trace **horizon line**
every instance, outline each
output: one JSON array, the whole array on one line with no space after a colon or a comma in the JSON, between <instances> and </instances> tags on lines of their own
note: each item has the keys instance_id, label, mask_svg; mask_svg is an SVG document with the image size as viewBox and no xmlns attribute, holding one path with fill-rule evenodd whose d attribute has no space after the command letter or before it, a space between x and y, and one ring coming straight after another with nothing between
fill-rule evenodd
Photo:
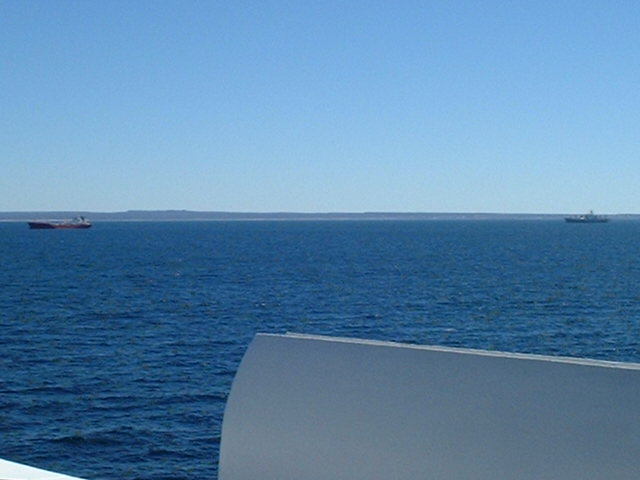
<instances>
[{"instance_id":1,"label":"horizon line","mask_svg":"<svg viewBox=\"0 0 640 480\"><path fill-rule=\"evenodd\" d=\"M368 210L362 211L340 210L314 211L280 210L263 211L251 210L208 210L192 209L167 208L163 209L138 209L114 210L68 209L40 210L10 210L0 211L0 215L12 214L49 213L77 213L110 214L115 215L120 214L143 213L185 213L212 214L271 215L275 214L280 215L525 215L548 216L567 215L576 214L576 212L508 212L486 211L461 211L391 210ZM599 212L603 215L640 215L640 213L630 212L607 213Z\"/></svg>"}]
</instances>

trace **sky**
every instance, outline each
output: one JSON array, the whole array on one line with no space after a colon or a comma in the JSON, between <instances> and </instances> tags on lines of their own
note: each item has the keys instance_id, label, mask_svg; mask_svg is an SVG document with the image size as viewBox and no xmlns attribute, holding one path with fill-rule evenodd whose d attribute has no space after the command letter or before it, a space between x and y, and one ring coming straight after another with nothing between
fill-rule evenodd
<instances>
[{"instance_id":1,"label":"sky","mask_svg":"<svg viewBox=\"0 0 640 480\"><path fill-rule=\"evenodd\" d=\"M633 0L525 0L315 1L175 0L132 1L0 0L0 211L109 211L174 209L251 212L484 212L507 213L640 213L640 2Z\"/></svg>"}]
</instances>

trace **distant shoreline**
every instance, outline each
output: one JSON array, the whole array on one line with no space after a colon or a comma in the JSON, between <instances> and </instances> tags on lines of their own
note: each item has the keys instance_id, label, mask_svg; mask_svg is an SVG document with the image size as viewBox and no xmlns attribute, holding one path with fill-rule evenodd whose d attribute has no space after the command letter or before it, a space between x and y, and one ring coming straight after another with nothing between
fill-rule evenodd
<instances>
[{"instance_id":1,"label":"distant shoreline","mask_svg":"<svg viewBox=\"0 0 640 480\"><path fill-rule=\"evenodd\" d=\"M59 211L0 212L0 222L24 222L37 219L44 220L64 219L80 216L84 216L93 222L142 221L266 221L351 221L357 220L368 221L420 221L491 220L559 220L570 214L533 214L489 213L446 213L424 212L337 212L315 213L279 212L230 212L175 210L131 210L122 212ZM640 214L616 214L607 216L616 220L640 220Z\"/></svg>"}]
</instances>

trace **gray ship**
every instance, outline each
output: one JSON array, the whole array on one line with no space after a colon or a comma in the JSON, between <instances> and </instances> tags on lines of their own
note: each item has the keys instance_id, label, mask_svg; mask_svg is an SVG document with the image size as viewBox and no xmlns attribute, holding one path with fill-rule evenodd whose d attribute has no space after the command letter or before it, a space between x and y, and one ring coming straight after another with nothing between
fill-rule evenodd
<instances>
[{"instance_id":1,"label":"gray ship","mask_svg":"<svg viewBox=\"0 0 640 480\"><path fill-rule=\"evenodd\" d=\"M609 221L608 217L601 215L595 215L592 210L588 214L576 215L565 217L565 221L568 223L605 223Z\"/></svg>"}]
</instances>

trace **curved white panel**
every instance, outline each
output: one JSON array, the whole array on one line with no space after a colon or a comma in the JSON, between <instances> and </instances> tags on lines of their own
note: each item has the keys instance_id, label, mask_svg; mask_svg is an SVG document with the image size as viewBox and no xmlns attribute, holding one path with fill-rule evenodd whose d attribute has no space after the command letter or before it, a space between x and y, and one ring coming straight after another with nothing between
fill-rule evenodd
<instances>
[{"instance_id":1,"label":"curved white panel","mask_svg":"<svg viewBox=\"0 0 640 480\"><path fill-rule=\"evenodd\" d=\"M233 385L224 417L219 480L414 480L418 479L465 480L515 479L520 480L637 480L640 470L640 365L492 353L296 335L258 335L247 351Z\"/></svg>"},{"instance_id":2,"label":"curved white panel","mask_svg":"<svg viewBox=\"0 0 640 480\"><path fill-rule=\"evenodd\" d=\"M0 459L0 479L5 480L82 480L78 478L47 471L24 465Z\"/></svg>"}]
</instances>

